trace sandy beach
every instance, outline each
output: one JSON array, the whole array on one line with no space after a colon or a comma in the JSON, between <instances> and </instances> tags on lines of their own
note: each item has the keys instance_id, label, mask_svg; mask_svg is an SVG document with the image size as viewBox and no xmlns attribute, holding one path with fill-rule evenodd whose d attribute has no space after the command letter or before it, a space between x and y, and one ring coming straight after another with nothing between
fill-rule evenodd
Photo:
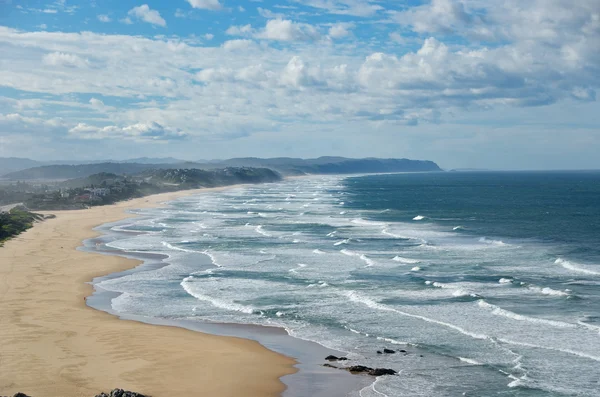
<instances>
[{"instance_id":1,"label":"sandy beach","mask_svg":"<svg viewBox=\"0 0 600 397\"><path fill-rule=\"evenodd\" d=\"M91 228L133 216L125 212L130 209L154 206L181 196L210 189L156 195L111 205L82 210L51 212L57 217L37 224L31 229L5 244L0 250L0 395L11 395L19 391L37 397L90 397L117 387L155 396L278 396L285 388L279 377L295 372L295 361L265 348L256 342L243 339L210 335L174 327L158 326L123 320L85 306L85 298L92 293L92 287L87 283L95 277L135 267L140 262L124 258L90 253L76 250L83 240L99 235Z\"/></svg>"}]
</instances>

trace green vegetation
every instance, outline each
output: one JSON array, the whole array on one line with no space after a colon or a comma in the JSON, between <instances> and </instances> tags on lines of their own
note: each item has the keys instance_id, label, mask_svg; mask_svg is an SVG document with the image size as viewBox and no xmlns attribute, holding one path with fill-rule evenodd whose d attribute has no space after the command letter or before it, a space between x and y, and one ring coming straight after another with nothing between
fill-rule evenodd
<instances>
[{"instance_id":1,"label":"green vegetation","mask_svg":"<svg viewBox=\"0 0 600 397\"><path fill-rule=\"evenodd\" d=\"M105 172L52 184L48 182L42 185L18 183L0 187L0 204L22 203L28 208L35 210L57 210L80 209L94 206L110 204L125 200L146 196L152 194L197 188L223 186L242 183L256 183L273 182L281 180L281 175L269 169L262 168L228 167L229 168L207 170L193 169L158 169L146 170L134 175L120 175Z\"/></svg>"},{"instance_id":2,"label":"green vegetation","mask_svg":"<svg viewBox=\"0 0 600 397\"><path fill-rule=\"evenodd\" d=\"M0 247L4 241L15 236L32 227L34 222L38 220L42 220L44 216L18 209L13 209L9 212L4 212L0 213Z\"/></svg>"}]
</instances>

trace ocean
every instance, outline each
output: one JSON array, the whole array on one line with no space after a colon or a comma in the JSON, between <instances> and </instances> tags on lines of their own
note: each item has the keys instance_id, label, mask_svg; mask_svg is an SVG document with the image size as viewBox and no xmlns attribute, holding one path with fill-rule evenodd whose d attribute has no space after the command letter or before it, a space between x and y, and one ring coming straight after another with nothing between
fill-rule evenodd
<instances>
[{"instance_id":1,"label":"ocean","mask_svg":"<svg viewBox=\"0 0 600 397\"><path fill-rule=\"evenodd\" d=\"M378 377L347 394L351 396L600 396L600 172L446 172L348 176L313 176L190 196L173 201L163 208L135 210L140 217L104 226L103 250L123 255L159 258L156 265L95 280L96 290L110 294L110 309L120 315L196 322L248 324L283 327L291 336L348 354L349 363L396 369L399 375ZM396 354L378 354L385 348L396 350Z\"/></svg>"}]
</instances>

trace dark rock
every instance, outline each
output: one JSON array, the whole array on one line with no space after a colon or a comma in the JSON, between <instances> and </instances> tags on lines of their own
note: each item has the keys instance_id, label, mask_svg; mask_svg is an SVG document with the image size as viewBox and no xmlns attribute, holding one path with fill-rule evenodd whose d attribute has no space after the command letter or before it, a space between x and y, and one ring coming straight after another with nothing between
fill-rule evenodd
<instances>
[{"instance_id":1,"label":"dark rock","mask_svg":"<svg viewBox=\"0 0 600 397\"><path fill-rule=\"evenodd\" d=\"M407 351L405 350L399 350L400 353L407 353Z\"/></svg>"},{"instance_id":2,"label":"dark rock","mask_svg":"<svg viewBox=\"0 0 600 397\"><path fill-rule=\"evenodd\" d=\"M348 371L354 374L365 373L372 376L393 375L397 374L396 370L384 368L372 368L360 365L357 365L346 368Z\"/></svg>"},{"instance_id":3,"label":"dark rock","mask_svg":"<svg viewBox=\"0 0 600 397\"><path fill-rule=\"evenodd\" d=\"M322 365L325 367L334 368L336 369L338 369L340 368L333 365L326 363Z\"/></svg>"},{"instance_id":4,"label":"dark rock","mask_svg":"<svg viewBox=\"0 0 600 397\"><path fill-rule=\"evenodd\" d=\"M368 372L373 370L373 368L368 367L360 365L354 365L356 366L351 366L347 368L348 371L352 373L368 373Z\"/></svg>"},{"instance_id":5,"label":"dark rock","mask_svg":"<svg viewBox=\"0 0 600 397\"><path fill-rule=\"evenodd\" d=\"M385 348L384 347L383 353L389 354L393 354L397 352L394 350L389 349Z\"/></svg>"},{"instance_id":6,"label":"dark rock","mask_svg":"<svg viewBox=\"0 0 600 397\"><path fill-rule=\"evenodd\" d=\"M381 368L377 368L370 371L369 370L369 375L376 376L390 375L394 375L398 373L396 371L392 369Z\"/></svg>"},{"instance_id":7,"label":"dark rock","mask_svg":"<svg viewBox=\"0 0 600 397\"><path fill-rule=\"evenodd\" d=\"M31 397L27 395L26 394L18 392L18 393L15 394L14 397Z\"/></svg>"},{"instance_id":8,"label":"dark rock","mask_svg":"<svg viewBox=\"0 0 600 397\"><path fill-rule=\"evenodd\" d=\"M103 393L96 395L96 397L149 397L142 394L137 393L129 391L126 391L122 389L113 389L109 394Z\"/></svg>"},{"instance_id":9,"label":"dark rock","mask_svg":"<svg viewBox=\"0 0 600 397\"><path fill-rule=\"evenodd\" d=\"M383 354L381 350L380 352L378 349L377 354Z\"/></svg>"},{"instance_id":10,"label":"dark rock","mask_svg":"<svg viewBox=\"0 0 600 397\"><path fill-rule=\"evenodd\" d=\"M345 361L349 359L346 357L339 357L332 355L330 355L326 357L325 360L330 361Z\"/></svg>"}]
</instances>

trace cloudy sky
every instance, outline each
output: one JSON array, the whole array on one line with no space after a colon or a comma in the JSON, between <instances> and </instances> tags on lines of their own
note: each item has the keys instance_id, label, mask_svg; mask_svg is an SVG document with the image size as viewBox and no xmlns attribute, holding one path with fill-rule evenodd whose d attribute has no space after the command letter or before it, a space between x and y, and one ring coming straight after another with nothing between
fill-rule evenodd
<instances>
[{"instance_id":1,"label":"cloudy sky","mask_svg":"<svg viewBox=\"0 0 600 397\"><path fill-rule=\"evenodd\" d=\"M172 156L189 160L251 156L282 156L315 157L325 155L400 157L435 160L444 168L541 169L599 169L600 161L600 0L137 0L0 0L0 155L45 159L120 159L144 156L161 157Z\"/></svg>"}]
</instances>

